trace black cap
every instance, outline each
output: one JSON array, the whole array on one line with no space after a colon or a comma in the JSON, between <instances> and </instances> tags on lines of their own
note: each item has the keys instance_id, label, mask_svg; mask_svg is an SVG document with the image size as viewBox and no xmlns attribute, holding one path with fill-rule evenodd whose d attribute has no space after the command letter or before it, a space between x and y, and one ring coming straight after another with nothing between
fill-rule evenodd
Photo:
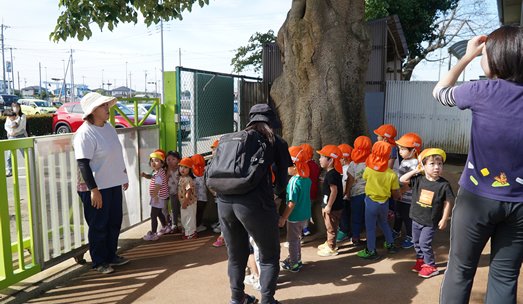
<instances>
[{"instance_id":1,"label":"black cap","mask_svg":"<svg viewBox=\"0 0 523 304\"><path fill-rule=\"evenodd\" d=\"M273 109L267 104L255 104L250 110L249 114L250 122L246 125L249 126L254 122L260 121L268 123L272 128L281 128L281 123L277 120L276 115Z\"/></svg>"}]
</instances>

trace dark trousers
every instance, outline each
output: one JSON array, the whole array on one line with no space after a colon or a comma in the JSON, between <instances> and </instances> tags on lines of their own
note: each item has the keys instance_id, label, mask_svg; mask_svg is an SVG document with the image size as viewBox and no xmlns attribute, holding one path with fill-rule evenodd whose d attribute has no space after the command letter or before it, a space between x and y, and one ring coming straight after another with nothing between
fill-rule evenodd
<instances>
[{"instance_id":1,"label":"dark trousers","mask_svg":"<svg viewBox=\"0 0 523 304\"><path fill-rule=\"evenodd\" d=\"M360 234L363 228L365 217L365 193L357 196L351 197L350 204L351 202L351 214L352 218L351 225L353 235L353 239L360 240Z\"/></svg>"},{"instance_id":2,"label":"dark trousers","mask_svg":"<svg viewBox=\"0 0 523 304\"><path fill-rule=\"evenodd\" d=\"M395 219L393 227L393 230L398 233L401 232L402 226L402 224L405 224L406 232L407 236L413 237L412 236L412 220L409 215L410 211L410 208L411 204L405 203L400 201L396 201L395 212Z\"/></svg>"},{"instance_id":3,"label":"dark trousers","mask_svg":"<svg viewBox=\"0 0 523 304\"><path fill-rule=\"evenodd\" d=\"M351 201L349 200L343 199L343 207L340 219L339 220L340 231L341 231L346 234L352 233L351 232Z\"/></svg>"},{"instance_id":4,"label":"dark trousers","mask_svg":"<svg viewBox=\"0 0 523 304\"><path fill-rule=\"evenodd\" d=\"M425 226L420 224L415 221L412 221L412 234L414 246L416 253L417 259L423 259L425 264L432 266L435 266L435 261L434 254L432 246L432 241L434 237L435 233L438 228L437 226Z\"/></svg>"},{"instance_id":5,"label":"dark trousers","mask_svg":"<svg viewBox=\"0 0 523 304\"><path fill-rule=\"evenodd\" d=\"M440 303L469 303L472 285L480 257L489 238L491 243L490 266L485 300L486 304L501 303L517 303L517 294L518 278L523 259L523 203L506 202L483 198L460 187L452 214L449 260L442 284L440 299Z\"/></svg>"},{"instance_id":6,"label":"dark trousers","mask_svg":"<svg viewBox=\"0 0 523 304\"><path fill-rule=\"evenodd\" d=\"M224 202L217 198L218 210L223 236L226 240L229 259L228 260L228 273L230 280L230 286L232 294L231 299L240 303L244 296L244 284L245 270L250 252L249 249L249 239L248 234L252 236L259 249L260 257L260 280L262 299L261 303L266 304L273 303L276 286L276 282L280 268L279 264L280 252L279 227L278 225L279 217L275 203L271 202L263 203L257 199L243 203L232 203Z\"/></svg>"},{"instance_id":7,"label":"dark trousers","mask_svg":"<svg viewBox=\"0 0 523 304\"><path fill-rule=\"evenodd\" d=\"M207 203L206 201L197 201L197 205L196 222L196 226L198 227L203 224L203 217L204 213Z\"/></svg>"},{"instance_id":8,"label":"dark trousers","mask_svg":"<svg viewBox=\"0 0 523 304\"><path fill-rule=\"evenodd\" d=\"M102 197L102 206L99 210L92 206L91 201L91 191L79 192L78 193L83 203L84 211L84 215L89 227L88 235L89 249L92 260L92 267L94 268L103 263L112 261L116 257L116 253L123 215L122 206L122 186L116 186L114 187L100 190Z\"/></svg>"}]
</instances>

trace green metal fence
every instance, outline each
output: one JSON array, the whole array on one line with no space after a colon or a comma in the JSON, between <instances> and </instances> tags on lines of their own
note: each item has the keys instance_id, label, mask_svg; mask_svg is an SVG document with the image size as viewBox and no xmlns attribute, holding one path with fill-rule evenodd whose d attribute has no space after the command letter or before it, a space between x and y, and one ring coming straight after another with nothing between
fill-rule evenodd
<instances>
[{"instance_id":1,"label":"green metal fence","mask_svg":"<svg viewBox=\"0 0 523 304\"><path fill-rule=\"evenodd\" d=\"M248 79L262 81L258 78L178 67L176 74L177 89L176 93L177 107L181 122L189 122L179 126L182 130L181 135L178 139L178 145L183 157L191 156L197 153L204 155L211 154L210 146L224 134L238 131L244 123L245 118L242 114L242 105L240 95L240 83ZM259 100L255 103L260 103L268 101Z\"/></svg>"}]
</instances>

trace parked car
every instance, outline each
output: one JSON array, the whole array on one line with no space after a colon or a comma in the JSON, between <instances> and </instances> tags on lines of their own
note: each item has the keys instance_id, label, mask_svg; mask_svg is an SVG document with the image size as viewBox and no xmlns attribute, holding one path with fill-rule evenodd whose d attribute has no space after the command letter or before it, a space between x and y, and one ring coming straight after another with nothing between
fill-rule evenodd
<instances>
[{"instance_id":1,"label":"parked car","mask_svg":"<svg viewBox=\"0 0 523 304\"><path fill-rule=\"evenodd\" d=\"M181 134L182 139L185 139L190 135L191 129L190 119L186 116L185 115L181 115L181 120L180 124ZM145 115L149 110L152 106L153 105L148 103L144 103L142 104L138 104L138 111L139 115L145 116ZM153 109L153 110L149 116L151 118L156 119L156 109ZM133 105L130 105L130 108L133 108Z\"/></svg>"},{"instance_id":2,"label":"parked car","mask_svg":"<svg viewBox=\"0 0 523 304\"><path fill-rule=\"evenodd\" d=\"M79 102L72 102L65 104L56 111L53 116L53 132L57 134L62 134L74 132L84 123L82 117L84 113ZM127 121L117 112L115 114L115 127L120 128L131 127ZM121 103L117 102L116 105L133 123L135 118L133 111ZM156 119L147 118L144 123L144 125L152 125L156 124ZM143 116L138 115L138 119L141 120Z\"/></svg>"},{"instance_id":3,"label":"parked car","mask_svg":"<svg viewBox=\"0 0 523 304\"><path fill-rule=\"evenodd\" d=\"M56 108L46 101L37 99L29 99L23 98L25 99L19 99L18 102L20 103L22 111L24 114L28 115L51 114L56 112L57 110Z\"/></svg>"},{"instance_id":4,"label":"parked car","mask_svg":"<svg viewBox=\"0 0 523 304\"><path fill-rule=\"evenodd\" d=\"M233 105L233 132L237 132L239 127L239 110L238 103L235 101ZM193 115L192 112L190 103L192 102L189 100L182 100L181 105L181 110L182 116L184 116L189 117Z\"/></svg>"},{"instance_id":5,"label":"parked car","mask_svg":"<svg viewBox=\"0 0 523 304\"><path fill-rule=\"evenodd\" d=\"M13 102L17 102L19 99L19 97L15 95L7 94L0 94L0 114L4 114L2 113L6 110L10 110L11 105Z\"/></svg>"}]
</instances>

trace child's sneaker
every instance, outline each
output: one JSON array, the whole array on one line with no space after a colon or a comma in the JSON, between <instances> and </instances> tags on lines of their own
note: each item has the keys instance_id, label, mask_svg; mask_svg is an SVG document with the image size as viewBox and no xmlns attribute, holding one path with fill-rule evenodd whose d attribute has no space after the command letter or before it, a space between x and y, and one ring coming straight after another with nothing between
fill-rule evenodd
<instances>
[{"instance_id":1,"label":"child's sneaker","mask_svg":"<svg viewBox=\"0 0 523 304\"><path fill-rule=\"evenodd\" d=\"M376 260L380 258L377 254L375 249L371 253L366 247L364 250L358 252L357 255L359 257L363 259Z\"/></svg>"},{"instance_id":2,"label":"child's sneaker","mask_svg":"<svg viewBox=\"0 0 523 304\"><path fill-rule=\"evenodd\" d=\"M401 247L407 249L413 247L414 245L412 241L412 237L407 236L404 242L401 243Z\"/></svg>"},{"instance_id":3,"label":"child's sneaker","mask_svg":"<svg viewBox=\"0 0 523 304\"><path fill-rule=\"evenodd\" d=\"M329 248L327 240L326 242L322 244L317 247L318 249L322 250L326 248ZM338 250L338 247L334 248L337 250Z\"/></svg>"},{"instance_id":4,"label":"child's sneaker","mask_svg":"<svg viewBox=\"0 0 523 304\"><path fill-rule=\"evenodd\" d=\"M287 256L285 260L282 262L289 264L290 264L290 256ZM299 260L297 264L301 270L302 265L303 267L302 260Z\"/></svg>"},{"instance_id":5,"label":"child's sneaker","mask_svg":"<svg viewBox=\"0 0 523 304\"><path fill-rule=\"evenodd\" d=\"M337 234L337 242L341 242L346 240L349 239L348 235L340 230L339 230Z\"/></svg>"},{"instance_id":6,"label":"child's sneaker","mask_svg":"<svg viewBox=\"0 0 523 304\"><path fill-rule=\"evenodd\" d=\"M309 228L304 228L302 231L303 235L307 236L311 234L309 230L307 229Z\"/></svg>"},{"instance_id":7,"label":"child's sneaker","mask_svg":"<svg viewBox=\"0 0 523 304\"><path fill-rule=\"evenodd\" d=\"M161 228L157 233L158 237L159 236L169 233L171 231L171 227L168 225L166 226Z\"/></svg>"},{"instance_id":8,"label":"child's sneaker","mask_svg":"<svg viewBox=\"0 0 523 304\"><path fill-rule=\"evenodd\" d=\"M437 267L431 266L423 263L421 271L417 274L421 277L425 278L429 278L438 274L439 274Z\"/></svg>"},{"instance_id":9,"label":"child's sneaker","mask_svg":"<svg viewBox=\"0 0 523 304\"><path fill-rule=\"evenodd\" d=\"M211 229L212 227L213 229L219 226L220 224L220 222L218 221L214 223L211 225Z\"/></svg>"},{"instance_id":10,"label":"child's sneaker","mask_svg":"<svg viewBox=\"0 0 523 304\"><path fill-rule=\"evenodd\" d=\"M196 231L199 232L201 232L207 230L207 227L202 224L203 225L198 226Z\"/></svg>"},{"instance_id":11,"label":"child's sneaker","mask_svg":"<svg viewBox=\"0 0 523 304\"><path fill-rule=\"evenodd\" d=\"M158 240L158 236L157 233L152 233L150 230L143 238L143 240L150 241Z\"/></svg>"},{"instance_id":12,"label":"child's sneaker","mask_svg":"<svg viewBox=\"0 0 523 304\"><path fill-rule=\"evenodd\" d=\"M330 249L327 244L326 248L322 249L317 252L318 255L325 257L329 256L333 256L338 255L338 248L336 248L333 250Z\"/></svg>"},{"instance_id":13,"label":"child's sneaker","mask_svg":"<svg viewBox=\"0 0 523 304\"><path fill-rule=\"evenodd\" d=\"M244 283L249 285L253 285L259 281L259 278L253 274L246 276L244 280Z\"/></svg>"},{"instance_id":14,"label":"child's sneaker","mask_svg":"<svg viewBox=\"0 0 523 304\"><path fill-rule=\"evenodd\" d=\"M390 244L387 244L385 240L384 245L384 247L387 249L389 254L395 254L397 252L396 249L396 248L394 243Z\"/></svg>"},{"instance_id":15,"label":"child's sneaker","mask_svg":"<svg viewBox=\"0 0 523 304\"><path fill-rule=\"evenodd\" d=\"M254 284L253 285L253 289L259 291L261 290L261 286L259 280ZM256 302L258 301L254 302L252 303L258 303Z\"/></svg>"},{"instance_id":16,"label":"child's sneaker","mask_svg":"<svg viewBox=\"0 0 523 304\"><path fill-rule=\"evenodd\" d=\"M353 245L356 246L358 246L362 244L362 242L359 238L357 239L352 238L351 240Z\"/></svg>"},{"instance_id":17,"label":"child's sneaker","mask_svg":"<svg viewBox=\"0 0 523 304\"><path fill-rule=\"evenodd\" d=\"M394 215L394 211L389 210L388 212L387 221L389 221L394 218L395 214Z\"/></svg>"},{"instance_id":18,"label":"child's sneaker","mask_svg":"<svg viewBox=\"0 0 523 304\"><path fill-rule=\"evenodd\" d=\"M420 272L422 268L423 263L424 265L424 260L422 259L417 259L415 264L412 269L413 272Z\"/></svg>"},{"instance_id":19,"label":"child's sneaker","mask_svg":"<svg viewBox=\"0 0 523 304\"><path fill-rule=\"evenodd\" d=\"M180 228L179 230L178 226L173 226L173 228L171 228L170 234L175 234L180 232Z\"/></svg>"},{"instance_id":20,"label":"child's sneaker","mask_svg":"<svg viewBox=\"0 0 523 304\"><path fill-rule=\"evenodd\" d=\"M186 236L188 235L185 235L181 238L185 240L186 239L196 239L197 237L197 232L194 232L193 234Z\"/></svg>"},{"instance_id":21,"label":"child's sneaker","mask_svg":"<svg viewBox=\"0 0 523 304\"><path fill-rule=\"evenodd\" d=\"M400 238L401 236L401 232L397 232L393 230L392 231L392 236L394 240Z\"/></svg>"},{"instance_id":22,"label":"child's sneaker","mask_svg":"<svg viewBox=\"0 0 523 304\"><path fill-rule=\"evenodd\" d=\"M214 228L213 229L214 232L217 233L221 233L221 229L220 224L219 222L218 225Z\"/></svg>"},{"instance_id":23,"label":"child's sneaker","mask_svg":"<svg viewBox=\"0 0 523 304\"><path fill-rule=\"evenodd\" d=\"M223 237L221 236L218 237L218 238L213 244L214 247L220 247L225 245L225 241Z\"/></svg>"},{"instance_id":24,"label":"child's sneaker","mask_svg":"<svg viewBox=\"0 0 523 304\"><path fill-rule=\"evenodd\" d=\"M254 296L246 294L244 294L244 298L243 300L239 302L231 300L230 299L230 304L254 304L258 302L258 301Z\"/></svg>"},{"instance_id":25,"label":"child's sneaker","mask_svg":"<svg viewBox=\"0 0 523 304\"><path fill-rule=\"evenodd\" d=\"M285 270L295 273L299 271L301 267L300 266L299 264L296 264L292 266L288 263L287 259L281 263L281 267L284 271Z\"/></svg>"}]
</instances>

